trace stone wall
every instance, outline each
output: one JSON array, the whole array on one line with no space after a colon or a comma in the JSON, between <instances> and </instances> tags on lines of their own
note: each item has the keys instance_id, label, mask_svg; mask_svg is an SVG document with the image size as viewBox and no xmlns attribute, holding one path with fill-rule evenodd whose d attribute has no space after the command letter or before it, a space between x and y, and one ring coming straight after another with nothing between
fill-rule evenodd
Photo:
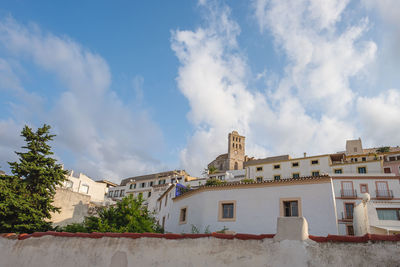
<instances>
[{"instance_id":1,"label":"stone wall","mask_svg":"<svg viewBox=\"0 0 400 267\"><path fill-rule=\"evenodd\" d=\"M85 216L88 216L89 202L90 204L91 196L71 191L67 189L57 188L56 194L54 198L53 206L62 208L60 213L52 213L52 221L54 225L64 226L68 224L74 223L78 223L83 221Z\"/></svg>"},{"instance_id":2,"label":"stone wall","mask_svg":"<svg viewBox=\"0 0 400 267\"><path fill-rule=\"evenodd\" d=\"M114 267L129 266L253 266L398 266L400 262L400 256L398 252L400 247L400 236L350 237L309 237L317 241L308 239L304 241L292 240L285 240L278 242L268 236L237 235L233 236L219 234L205 235L198 235L124 234L72 234L60 233L42 234L38 233L31 235L20 235L20 240L0 237L0 252L1 266L41 267L46 266L110 266Z\"/></svg>"}]
</instances>

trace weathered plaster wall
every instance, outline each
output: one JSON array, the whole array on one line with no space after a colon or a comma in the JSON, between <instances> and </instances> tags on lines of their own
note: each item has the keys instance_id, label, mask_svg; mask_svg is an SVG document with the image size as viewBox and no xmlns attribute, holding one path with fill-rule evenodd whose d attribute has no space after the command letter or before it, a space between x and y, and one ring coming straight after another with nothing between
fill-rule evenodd
<instances>
[{"instance_id":1,"label":"weathered plaster wall","mask_svg":"<svg viewBox=\"0 0 400 267\"><path fill-rule=\"evenodd\" d=\"M5 238L0 238L0 252L1 266L39 267L52 266L110 266L114 267L127 266L251 266L397 266L400 261L399 242L341 243L318 243L310 240L304 241L287 241L275 242L271 239L254 240L222 239L211 237L192 239L179 239L175 240L159 238L140 238L136 239L103 237L98 239L89 238L44 236L39 238L29 238L25 240L13 240Z\"/></svg>"},{"instance_id":2,"label":"weathered plaster wall","mask_svg":"<svg viewBox=\"0 0 400 267\"><path fill-rule=\"evenodd\" d=\"M83 221L85 216L88 216L89 203L92 198L88 195L70 191L71 190L58 188L55 196L53 206L62 208L60 213L52 213L52 221L54 225L58 225L62 226L73 223L78 223Z\"/></svg>"}]
</instances>

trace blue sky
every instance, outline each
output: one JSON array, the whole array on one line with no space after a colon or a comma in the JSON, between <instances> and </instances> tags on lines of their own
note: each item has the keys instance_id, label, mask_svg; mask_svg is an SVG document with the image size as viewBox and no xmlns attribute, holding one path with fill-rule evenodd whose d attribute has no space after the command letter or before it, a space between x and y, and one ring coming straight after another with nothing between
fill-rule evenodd
<instances>
[{"instance_id":1,"label":"blue sky","mask_svg":"<svg viewBox=\"0 0 400 267\"><path fill-rule=\"evenodd\" d=\"M196 176L216 156L227 151L227 133L235 129L247 137L247 155L259 157L281 154L299 155L336 152L344 149L345 139L361 137L365 146L396 145L400 143L400 77L399 73L400 7L396 0L378 1L300 0L296 2L271 0L243 1L99 1L85 3L45 1L5 1L0 6L0 167L8 171L7 162L17 159L12 151L18 150L22 143L19 133L25 123L35 128L45 123L50 124L57 135L53 145L56 156L67 168L81 171L96 179L105 178L116 181L128 176L170 169L185 169Z\"/></svg>"}]
</instances>

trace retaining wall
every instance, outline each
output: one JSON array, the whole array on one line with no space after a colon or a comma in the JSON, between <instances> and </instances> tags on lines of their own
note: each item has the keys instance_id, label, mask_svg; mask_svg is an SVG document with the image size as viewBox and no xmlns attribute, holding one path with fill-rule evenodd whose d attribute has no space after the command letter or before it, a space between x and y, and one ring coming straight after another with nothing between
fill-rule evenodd
<instances>
[{"instance_id":1,"label":"retaining wall","mask_svg":"<svg viewBox=\"0 0 400 267\"><path fill-rule=\"evenodd\" d=\"M114 267L125 266L270 266L400 266L400 236L389 236L367 235L360 237L335 236L321 237L310 236L306 241L286 240L275 242L272 235L254 235L238 234L234 235L214 234L183 235L173 234L120 234L110 233L78 234L46 232L48 233L35 233L31 235L23 234L18 236L11 234L0 236L0 266L28 266L32 267L55 266L59 267L70 266L110 266Z\"/></svg>"}]
</instances>

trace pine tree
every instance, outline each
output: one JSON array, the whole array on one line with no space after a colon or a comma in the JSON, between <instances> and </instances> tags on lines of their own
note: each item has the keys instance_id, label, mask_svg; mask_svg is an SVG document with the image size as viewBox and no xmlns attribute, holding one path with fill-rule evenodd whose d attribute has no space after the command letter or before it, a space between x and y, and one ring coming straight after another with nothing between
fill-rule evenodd
<instances>
[{"instance_id":1,"label":"pine tree","mask_svg":"<svg viewBox=\"0 0 400 267\"><path fill-rule=\"evenodd\" d=\"M49 134L50 126L46 124L35 132L27 126L22 129L21 136L25 138L26 146L21 147L27 150L26 152L15 152L20 157L18 162L9 163L13 175L0 178L0 231L5 232L15 231L16 232L25 232L44 231L49 229L51 224L45 219L51 219L51 212L59 211L59 208L52 205L54 196L56 192L56 186L60 186L65 179L66 171L49 155L52 155L51 148L47 143L53 139L54 135Z\"/></svg>"}]
</instances>

